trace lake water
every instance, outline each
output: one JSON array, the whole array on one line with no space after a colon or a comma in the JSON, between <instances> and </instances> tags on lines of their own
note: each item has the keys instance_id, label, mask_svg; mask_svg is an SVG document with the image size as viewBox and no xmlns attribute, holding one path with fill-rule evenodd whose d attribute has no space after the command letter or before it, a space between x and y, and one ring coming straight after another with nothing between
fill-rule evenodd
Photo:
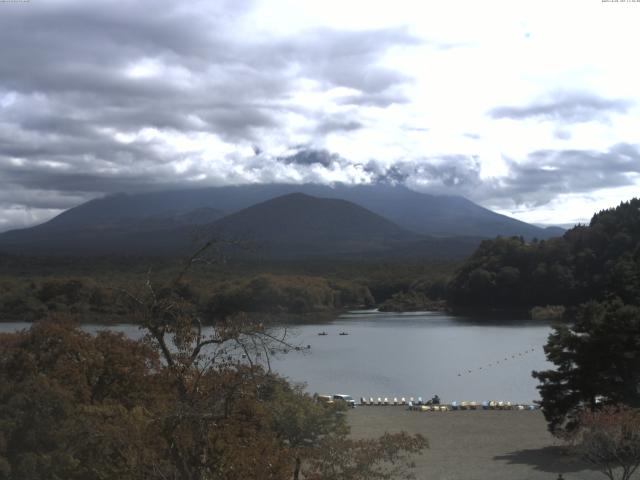
<instances>
[{"instance_id":1,"label":"lake water","mask_svg":"<svg viewBox=\"0 0 640 480\"><path fill-rule=\"evenodd\" d=\"M551 330L549 325L538 322L474 319L432 312L406 313L384 313L371 311L346 313L330 323L288 326L289 340L295 344L312 346L309 351L288 353L271 359L272 368L293 381L306 382L308 391L322 393L346 393L356 397L422 397L426 399L437 393L444 402L470 400L481 401L490 399L528 403L539 398L536 388L537 381L531 377L531 371L550 368L550 364L546 362L542 348ZM135 325L123 324L108 327L135 338L142 334ZM12 331L29 326L25 323L0 323L0 331ZM86 324L85 329L95 331L105 327ZM327 332L327 336L318 336L321 331ZM340 332L349 333L341 337Z\"/></svg>"}]
</instances>

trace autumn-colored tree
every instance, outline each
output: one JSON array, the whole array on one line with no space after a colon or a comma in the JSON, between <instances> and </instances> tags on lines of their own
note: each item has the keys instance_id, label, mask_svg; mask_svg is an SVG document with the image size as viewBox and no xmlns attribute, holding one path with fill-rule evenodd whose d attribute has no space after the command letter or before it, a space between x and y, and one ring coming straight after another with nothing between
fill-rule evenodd
<instances>
[{"instance_id":1,"label":"autumn-colored tree","mask_svg":"<svg viewBox=\"0 0 640 480\"><path fill-rule=\"evenodd\" d=\"M611 480L629 480L640 466L640 410L623 407L610 406L594 411L584 411L580 417L580 426L574 433L572 437L578 451L582 457L600 469Z\"/></svg>"},{"instance_id":2,"label":"autumn-colored tree","mask_svg":"<svg viewBox=\"0 0 640 480\"><path fill-rule=\"evenodd\" d=\"M317 455L317 451L320 447L320 442L329 435L343 435L347 433L348 429L344 415L346 404L337 403L329 404L319 403L304 393L301 385L293 386L284 382L275 383L273 400L269 408L271 421L271 427L281 441L289 450L293 463L293 480L299 480L303 461Z\"/></svg>"},{"instance_id":3,"label":"autumn-colored tree","mask_svg":"<svg viewBox=\"0 0 640 480\"><path fill-rule=\"evenodd\" d=\"M146 333L144 339L135 341L116 333L100 332L95 337L83 331L67 319L56 318L36 324L29 330L0 336L0 480L36 479L103 480L107 479L196 480L260 480L297 478L304 467L304 478L322 479L341 478L389 478L378 476L384 471L397 471L397 462L425 447L422 437L386 437L369 441L349 441L343 412L318 405L305 393L269 371L268 358L272 351L292 349L285 337L242 315L204 320L183 282L190 265L199 258L197 253L173 281L157 285L150 274L140 292L127 291L132 316ZM328 454L339 448L341 457L334 459Z\"/></svg>"},{"instance_id":4,"label":"autumn-colored tree","mask_svg":"<svg viewBox=\"0 0 640 480\"><path fill-rule=\"evenodd\" d=\"M66 319L35 324L29 331L0 335L0 478L14 479L29 478L111 478L137 478L146 473L141 457L152 456L147 465L161 463L154 436L149 434L149 411L160 396L157 388L160 365L157 354L146 344L126 339L121 334L102 332L94 337L77 329Z\"/></svg>"}]
</instances>

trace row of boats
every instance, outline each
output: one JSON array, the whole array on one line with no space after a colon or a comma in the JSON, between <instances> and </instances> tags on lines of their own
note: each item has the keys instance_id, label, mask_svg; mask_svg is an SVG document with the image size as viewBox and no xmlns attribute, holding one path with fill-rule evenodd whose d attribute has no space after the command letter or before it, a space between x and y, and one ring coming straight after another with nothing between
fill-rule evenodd
<instances>
[{"instance_id":1,"label":"row of boats","mask_svg":"<svg viewBox=\"0 0 640 480\"><path fill-rule=\"evenodd\" d=\"M325 331L323 331L318 333L319 336L326 336L329 334ZM340 332L339 335L341 336L345 336L350 334L347 332Z\"/></svg>"},{"instance_id":2,"label":"row of boats","mask_svg":"<svg viewBox=\"0 0 640 480\"><path fill-rule=\"evenodd\" d=\"M391 400L386 397L369 398L361 397L360 402L360 406L408 406L409 410L426 411L445 411L468 410L535 410L540 407L536 405L498 401L492 400L480 402L470 401L453 401L449 404L434 403L430 400L425 402L421 397L399 398L395 397Z\"/></svg>"}]
</instances>

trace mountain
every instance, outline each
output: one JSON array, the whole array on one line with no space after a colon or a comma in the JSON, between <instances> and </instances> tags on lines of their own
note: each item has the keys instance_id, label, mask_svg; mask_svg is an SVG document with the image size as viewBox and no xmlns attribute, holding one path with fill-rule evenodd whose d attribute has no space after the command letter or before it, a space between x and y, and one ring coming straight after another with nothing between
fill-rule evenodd
<instances>
[{"instance_id":1,"label":"mountain","mask_svg":"<svg viewBox=\"0 0 640 480\"><path fill-rule=\"evenodd\" d=\"M227 215L273 198L297 192L317 197L341 199L352 202L388 219L403 228L420 234L444 237L451 236L475 236L492 238L498 235L545 239L562 233L554 229L545 229L493 212L459 196L439 196L416 192L403 186L379 184L353 186L342 184L331 186L315 184L257 184L135 194L120 194L92 200L64 212L48 222L35 228L50 231L111 225L115 222L135 222L142 219L171 217L204 208L210 208Z\"/></svg>"},{"instance_id":2,"label":"mountain","mask_svg":"<svg viewBox=\"0 0 640 480\"><path fill-rule=\"evenodd\" d=\"M0 250L15 253L75 254L110 253L137 253L164 254L186 249L193 245L193 236L205 226L225 215L221 211L208 207L202 207L186 212L174 210L147 216L136 217L136 209L121 216L100 216L83 218L83 215L90 212L82 211L85 204L79 207L81 215L75 216L62 214L51 221L34 227L6 232L0 235Z\"/></svg>"},{"instance_id":3,"label":"mountain","mask_svg":"<svg viewBox=\"0 0 640 480\"><path fill-rule=\"evenodd\" d=\"M212 225L213 230L227 235L246 236L254 236L265 241L286 243L295 242L310 242L314 243L359 240L367 238L372 240L418 238L419 236L404 230L385 218L353 203L344 200L313 197L302 193L292 193L263 202L222 218Z\"/></svg>"},{"instance_id":4,"label":"mountain","mask_svg":"<svg viewBox=\"0 0 640 480\"><path fill-rule=\"evenodd\" d=\"M421 236L403 229L386 219L360 206L344 200L313 197L302 193L292 193L262 202L225 217L213 223L208 230L213 234L229 238L252 239L260 243L260 250L279 256L328 253L351 253L389 250L395 246L420 240Z\"/></svg>"},{"instance_id":5,"label":"mountain","mask_svg":"<svg viewBox=\"0 0 640 480\"><path fill-rule=\"evenodd\" d=\"M478 237L439 238L420 235L402 228L385 218L349 201L339 199L315 197L300 193L294 193L281 196L252 206L218 220L207 228L209 235L230 238L248 239L256 247L253 256L283 259L322 257L334 259L374 261L385 260L418 261L425 259L457 259L469 255L482 239Z\"/></svg>"},{"instance_id":6,"label":"mountain","mask_svg":"<svg viewBox=\"0 0 640 480\"><path fill-rule=\"evenodd\" d=\"M405 187L383 184L352 186L270 184L219 187L191 190L115 195L93 200L66 211L46 223L33 227L0 234L0 251L31 253L130 253L163 254L189 251L194 245L193 238L217 232L231 237L250 236L259 243L271 245L270 252L279 255L287 250L290 254L354 252L385 252L410 258L433 255L438 248L458 257L471 252L480 239L498 235L546 238L559 234L557 230L540 228L485 209L461 197L430 195L413 191ZM451 243L450 237L466 237Z\"/></svg>"}]
</instances>

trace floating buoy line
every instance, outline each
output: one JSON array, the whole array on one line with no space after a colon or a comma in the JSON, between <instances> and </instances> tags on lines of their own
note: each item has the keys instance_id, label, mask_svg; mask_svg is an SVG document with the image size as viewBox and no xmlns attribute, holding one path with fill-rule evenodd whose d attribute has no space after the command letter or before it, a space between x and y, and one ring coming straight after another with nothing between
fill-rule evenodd
<instances>
[{"instance_id":1,"label":"floating buoy line","mask_svg":"<svg viewBox=\"0 0 640 480\"><path fill-rule=\"evenodd\" d=\"M501 359L493 361L487 364L476 367L476 369L465 369L466 371L459 372L456 376L460 377L464 375L472 374L475 371L483 370L485 368L493 368L505 363L511 360L516 360L524 357L529 354L534 352L536 348L532 347L531 348L523 351L514 353Z\"/></svg>"}]
</instances>

